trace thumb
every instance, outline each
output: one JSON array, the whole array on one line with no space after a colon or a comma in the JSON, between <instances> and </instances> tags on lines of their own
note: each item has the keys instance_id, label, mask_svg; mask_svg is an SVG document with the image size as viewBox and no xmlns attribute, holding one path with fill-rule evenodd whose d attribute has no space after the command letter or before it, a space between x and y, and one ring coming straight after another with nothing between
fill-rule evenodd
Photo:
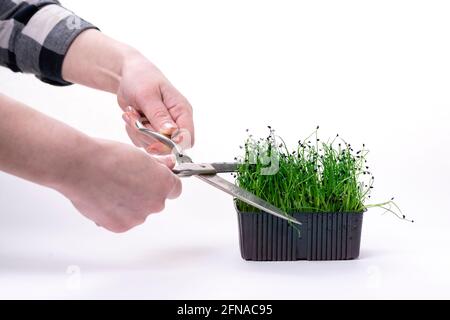
<instances>
[{"instance_id":1,"label":"thumb","mask_svg":"<svg viewBox=\"0 0 450 320\"><path fill-rule=\"evenodd\" d=\"M146 103L142 110L149 121L151 126L160 133L170 136L174 132L177 130L177 126L171 116L167 108L161 100L152 99L152 100L146 102Z\"/></svg>"}]
</instances>

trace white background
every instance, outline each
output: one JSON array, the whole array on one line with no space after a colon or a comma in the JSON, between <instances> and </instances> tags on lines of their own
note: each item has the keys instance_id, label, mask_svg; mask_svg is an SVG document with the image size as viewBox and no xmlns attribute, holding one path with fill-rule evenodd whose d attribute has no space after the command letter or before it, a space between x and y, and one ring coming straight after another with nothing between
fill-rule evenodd
<instances>
[{"instance_id":1,"label":"white background","mask_svg":"<svg viewBox=\"0 0 450 320\"><path fill-rule=\"evenodd\" d=\"M184 193L178 200L168 202L165 212L150 217L145 224L125 234L116 235L99 228L76 212L67 200L55 192L5 174L0 174L0 298L284 298L288 299L337 298L450 298L449 139L450 73L450 4L446 1L166 1L83 1L65 0L64 5L98 26L106 33L138 48L147 55L190 100L195 109L197 140L191 155L197 161L231 161L238 153L247 127L260 134L266 134L266 125L270 124L291 143L308 134L320 123L323 138L339 133L356 145L364 143L371 149L369 161L376 178L373 201L383 201L395 195L400 207L417 222L411 225L372 209L365 215L360 260L340 262L307 262L263 263L243 261L239 254L237 220L231 198L194 179L184 179ZM0 90L91 135L128 142L114 96L78 86L56 88L41 83L32 76L16 74L0 69Z\"/></svg>"}]
</instances>

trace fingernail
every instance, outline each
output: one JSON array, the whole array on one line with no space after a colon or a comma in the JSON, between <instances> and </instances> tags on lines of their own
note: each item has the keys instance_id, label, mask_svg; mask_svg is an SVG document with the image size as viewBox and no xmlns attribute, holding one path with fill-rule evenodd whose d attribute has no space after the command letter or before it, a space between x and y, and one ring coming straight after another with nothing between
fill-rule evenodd
<instances>
[{"instance_id":1,"label":"fingernail","mask_svg":"<svg viewBox=\"0 0 450 320\"><path fill-rule=\"evenodd\" d=\"M130 106L129 105L126 109L128 110L126 111L137 117L140 117L139 113L134 108Z\"/></svg>"},{"instance_id":2,"label":"fingernail","mask_svg":"<svg viewBox=\"0 0 450 320\"><path fill-rule=\"evenodd\" d=\"M133 107L129 106L126 108L126 111L134 114L136 113L136 111Z\"/></svg>"},{"instance_id":3,"label":"fingernail","mask_svg":"<svg viewBox=\"0 0 450 320\"><path fill-rule=\"evenodd\" d=\"M160 132L163 134L169 135L172 134L173 131L177 129L176 125L175 125L171 122L164 122L162 126Z\"/></svg>"}]
</instances>

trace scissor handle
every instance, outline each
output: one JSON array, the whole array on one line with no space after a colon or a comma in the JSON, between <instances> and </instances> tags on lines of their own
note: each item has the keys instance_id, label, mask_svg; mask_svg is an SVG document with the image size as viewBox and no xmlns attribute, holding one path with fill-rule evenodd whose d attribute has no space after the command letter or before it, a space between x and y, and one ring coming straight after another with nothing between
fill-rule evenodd
<instances>
[{"instance_id":1,"label":"scissor handle","mask_svg":"<svg viewBox=\"0 0 450 320\"><path fill-rule=\"evenodd\" d=\"M157 132L154 131L144 126L142 122L140 120L136 120L135 125L140 132L157 140L162 143L168 147L174 152L177 157L183 156L183 153L179 145L166 136Z\"/></svg>"}]
</instances>

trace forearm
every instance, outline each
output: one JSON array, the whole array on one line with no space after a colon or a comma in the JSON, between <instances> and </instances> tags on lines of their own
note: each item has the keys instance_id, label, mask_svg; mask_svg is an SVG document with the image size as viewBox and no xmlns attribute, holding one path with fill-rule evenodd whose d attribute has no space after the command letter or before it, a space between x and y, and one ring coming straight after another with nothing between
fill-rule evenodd
<instances>
[{"instance_id":1,"label":"forearm","mask_svg":"<svg viewBox=\"0 0 450 320\"><path fill-rule=\"evenodd\" d=\"M136 50L105 35L97 30L87 30L77 37L71 46L64 60L62 72L64 79L69 82L81 84L90 87L113 93L117 93L118 88L122 74L123 65L129 58L140 55Z\"/></svg>"},{"instance_id":2,"label":"forearm","mask_svg":"<svg viewBox=\"0 0 450 320\"><path fill-rule=\"evenodd\" d=\"M57 189L69 179L77 167L88 159L95 147L94 140L74 129L58 121L48 117L20 103L0 94L0 170L39 184Z\"/></svg>"}]
</instances>

